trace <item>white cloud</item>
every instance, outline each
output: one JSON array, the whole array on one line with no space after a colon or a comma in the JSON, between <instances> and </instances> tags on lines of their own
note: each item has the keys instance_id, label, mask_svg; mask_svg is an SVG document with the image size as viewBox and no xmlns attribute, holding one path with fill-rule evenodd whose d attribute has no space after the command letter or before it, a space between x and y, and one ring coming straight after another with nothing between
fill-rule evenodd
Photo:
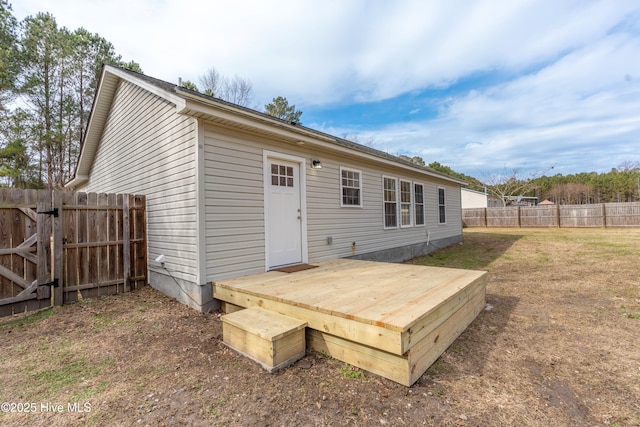
<instances>
[{"instance_id":1,"label":"white cloud","mask_svg":"<svg viewBox=\"0 0 640 427\"><path fill-rule=\"evenodd\" d=\"M125 60L137 60L148 75L176 82L179 77L194 81L213 64L225 75L238 74L253 81L258 106L281 94L300 107L388 100L405 93L425 91L438 97L406 109L413 121L370 128L324 129L338 135L355 134L385 151L419 153L426 158L470 171L513 164L554 162L584 170L587 152L598 153L592 167L603 169L636 154L630 148L639 139L640 83L640 6L636 0L563 0L494 0L433 2L420 0L394 1L291 0L265 1L97 0L89 2L77 0L23 0L13 5L18 17L49 10L63 26L73 29L82 26L112 42ZM481 72L507 79L489 86L463 89L468 78ZM439 105L438 118L419 122L419 118L431 105ZM444 90L453 85L459 92L451 93Z\"/></svg>"},{"instance_id":2,"label":"white cloud","mask_svg":"<svg viewBox=\"0 0 640 427\"><path fill-rule=\"evenodd\" d=\"M186 3L180 0L153 1L101 0L88 3L76 0L25 0L15 7L22 14L50 10L61 24L73 29L84 26L110 40L126 58L138 61L148 74L173 81L179 76L193 80L214 64L224 73L246 76L252 80L260 96L286 93L307 104L333 102L348 99L371 100L385 99L418 88L446 85L462 77L481 70L527 68L532 62L548 60L565 51L584 45L602 36L634 6L634 2L617 2L615 7L608 1L585 2L581 1L516 1L488 0L473 2L463 0L443 2L405 1L383 2L330 0L319 2L313 0L247 1L203 1Z\"/></svg>"},{"instance_id":3,"label":"white cloud","mask_svg":"<svg viewBox=\"0 0 640 427\"><path fill-rule=\"evenodd\" d=\"M422 155L428 163L435 160L460 170L476 173L502 168L506 166L542 169L556 164L556 171L562 173L589 170L606 171L626 160L640 161L638 146L640 139L640 76L633 76L640 68L640 38L626 34L611 34L592 44L569 53L536 72L518 77L482 90L472 90L462 96L444 99L439 115L436 119L407 123L395 123L364 133L366 138L373 139L375 147L388 152L416 154Z\"/></svg>"}]
</instances>

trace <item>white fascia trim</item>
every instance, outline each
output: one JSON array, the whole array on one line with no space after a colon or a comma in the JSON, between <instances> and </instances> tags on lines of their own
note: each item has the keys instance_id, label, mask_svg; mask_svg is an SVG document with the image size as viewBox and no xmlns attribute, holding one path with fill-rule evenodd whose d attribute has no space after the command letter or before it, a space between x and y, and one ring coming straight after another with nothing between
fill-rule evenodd
<instances>
[{"instance_id":1,"label":"white fascia trim","mask_svg":"<svg viewBox=\"0 0 640 427\"><path fill-rule=\"evenodd\" d=\"M70 189L74 189L79 186L85 183L90 179L87 175L78 175L75 177L70 181L66 184L65 183L64 187Z\"/></svg>"},{"instance_id":2,"label":"white fascia trim","mask_svg":"<svg viewBox=\"0 0 640 427\"><path fill-rule=\"evenodd\" d=\"M128 81L146 90L151 93L168 101L176 105L179 109L183 108L185 102L184 98L173 92L162 89L157 86L147 82L140 78L135 77L119 68L114 67L110 65L106 65L106 70L110 73L120 78L120 79Z\"/></svg>"},{"instance_id":3,"label":"white fascia trim","mask_svg":"<svg viewBox=\"0 0 640 427\"><path fill-rule=\"evenodd\" d=\"M195 160L196 206L196 260L197 264L196 271L196 283L202 286L206 284L207 276L206 234L206 221L205 186L205 137L204 124L200 119L193 118L196 129L196 135L194 139Z\"/></svg>"},{"instance_id":4,"label":"white fascia trim","mask_svg":"<svg viewBox=\"0 0 640 427\"><path fill-rule=\"evenodd\" d=\"M376 163L380 163L402 169L461 185L467 184L464 181L415 168L387 159L339 145L333 137L324 136L308 130L274 120L272 121L262 116L254 115L246 111L220 105L215 106L208 104L212 101L205 100L194 94L180 93L186 98L184 108L178 108L177 113L186 114L190 111L194 111L247 126L266 131L291 139L299 140L323 148L341 153L366 159ZM256 122L258 120L265 123Z\"/></svg>"}]
</instances>

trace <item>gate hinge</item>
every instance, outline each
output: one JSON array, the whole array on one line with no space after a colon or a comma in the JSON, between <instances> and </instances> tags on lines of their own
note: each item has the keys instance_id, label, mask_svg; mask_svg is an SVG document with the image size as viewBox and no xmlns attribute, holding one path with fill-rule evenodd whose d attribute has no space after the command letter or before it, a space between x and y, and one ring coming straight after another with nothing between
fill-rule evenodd
<instances>
[{"instance_id":1,"label":"gate hinge","mask_svg":"<svg viewBox=\"0 0 640 427\"><path fill-rule=\"evenodd\" d=\"M52 286L55 288L59 287L59 280L57 277L50 282L44 283L38 286Z\"/></svg>"},{"instance_id":2,"label":"gate hinge","mask_svg":"<svg viewBox=\"0 0 640 427\"><path fill-rule=\"evenodd\" d=\"M36 212L38 213L36 214L40 214L51 215L54 217L58 217L59 214L58 209L59 208L55 208L49 211Z\"/></svg>"}]
</instances>

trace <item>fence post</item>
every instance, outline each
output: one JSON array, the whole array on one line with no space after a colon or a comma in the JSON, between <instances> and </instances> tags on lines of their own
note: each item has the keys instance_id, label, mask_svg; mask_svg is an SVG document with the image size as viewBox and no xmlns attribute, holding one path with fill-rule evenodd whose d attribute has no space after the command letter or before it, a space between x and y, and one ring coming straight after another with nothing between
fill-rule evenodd
<instances>
[{"instance_id":1,"label":"fence post","mask_svg":"<svg viewBox=\"0 0 640 427\"><path fill-rule=\"evenodd\" d=\"M602 208L603 226L605 228L607 228L607 223L606 208L606 204L604 203L602 204Z\"/></svg>"},{"instance_id":2,"label":"fence post","mask_svg":"<svg viewBox=\"0 0 640 427\"><path fill-rule=\"evenodd\" d=\"M518 223L518 227L521 228L522 228L521 221L521 206L518 206L517 209Z\"/></svg>"},{"instance_id":3,"label":"fence post","mask_svg":"<svg viewBox=\"0 0 640 427\"><path fill-rule=\"evenodd\" d=\"M130 290L131 262L130 264L131 258L130 256L131 252L130 229L130 194L126 194L122 196L123 210L122 238L123 242L123 268L124 288L124 292L129 292Z\"/></svg>"},{"instance_id":4,"label":"fence post","mask_svg":"<svg viewBox=\"0 0 640 427\"><path fill-rule=\"evenodd\" d=\"M63 231L62 220L63 222L62 201L63 195L57 191L52 191L52 202L53 210L58 212L52 218L52 250L51 257L52 261L51 268L51 272L52 280L57 279L57 287L54 287L53 298L53 305L63 305L63 290L64 284L63 269Z\"/></svg>"},{"instance_id":5,"label":"fence post","mask_svg":"<svg viewBox=\"0 0 640 427\"><path fill-rule=\"evenodd\" d=\"M560 206L561 205L557 204L555 206L556 211L557 227L560 228L561 228L561 219L560 210Z\"/></svg>"},{"instance_id":6,"label":"fence post","mask_svg":"<svg viewBox=\"0 0 640 427\"><path fill-rule=\"evenodd\" d=\"M50 203L41 202L37 202L36 206L37 218L36 228L37 238L37 271L36 275L38 283L38 298L50 298L50 287L41 285L48 283L50 280L51 273L47 267L50 261L47 249L49 248L50 240L50 234L46 222L45 215L38 214L52 209Z\"/></svg>"},{"instance_id":7,"label":"fence post","mask_svg":"<svg viewBox=\"0 0 640 427\"><path fill-rule=\"evenodd\" d=\"M487 218L487 213L488 209L486 206L484 209L484 226L487 227L488 227Z\"/></svg>"}]
</instances>

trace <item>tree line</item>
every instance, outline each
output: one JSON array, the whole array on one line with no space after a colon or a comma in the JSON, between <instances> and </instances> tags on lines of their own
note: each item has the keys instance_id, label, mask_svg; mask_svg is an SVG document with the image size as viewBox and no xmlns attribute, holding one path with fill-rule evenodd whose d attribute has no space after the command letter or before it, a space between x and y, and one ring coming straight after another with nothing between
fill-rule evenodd
<instances>
[{"instance_id":1,"label":"tree line","mask_svg":"<svg viewBox=\"0 0 640 427\"><path fill-rule=\"evenodd\" d=\"M72 177L85 130L103 62L139 71L141 67L134 61L124 62L111 43L102 37L83 28L72 30L59 26L51 14L42 12L18 22L7 0L0 0L0 173L6 186L22 188L48 188L60 187Z\"/></svg>"},{"instance_id":2,"label":"tree line","mask_svg":"<svg viewBox=\"0 0 640 427\"><path fill-rule=\"evenodd\" d=\"M487 176L484 181L488 192L505 201L513 201L512 197L525 196L537 197L539 201L549 200L557 204L584 204L640 201L640 162L626 162L605 173L587 172L566 175L560 174L549 174L553 167L544 172L532 173L525 177L521 176L518 169Z\"/></svg>"},{"instance_id":3,"label":"tree line","mask_svg":"<svg viewBox=\"0 0 640 427\"><path fill-rule=\"evenodd\" d=\"M435 162L426 165L423 159L418 156L409 157L405 155L399 155L403 159L424 166L466 182L466 187L478 191L485 191L508 203L511 197L525 196L538 197L539 201L549 200L557 204L580 204L640 201L640 162L625 162L605 173L587 172L565 175L559 174L549 175L554 167L542 172L533 172L524 177L518 168L504 170L494 174L486 174L480 179L454 171L451 167Z\"/></svg>"},{"instance_id":4,"label":"tree line","mask_svg":"<svg viewBox=\"0 0 640 427\"><path fill-rule=\"evenodd\" d=\"M83 139L103 64L111 64L142 73L140 66L136 61L125 62L108 40L83 28L72 30L59 26L51 14L42 12L18 22L8 0L0 0L0 185L19 188L60 188L72 178ZM404 159L457 178L468 183L468 187L480 191L486 190L503 199L507 196L536 196L541 200L548 199L559 204L570 204L640 201L640 163L627 162L606 173L581 173L569 175L539 173L535 176L520 177L518 169L478 179L455 171L448 166L433 162L428 165L418 156L409 157L401 155ZM253 99L253 88L250 81L238 76L224 77L213 67L199 78L204 94L247 107ZM265 113L294 124L300 124L301 111L290 105L286 98L279 96L263 107ZM198 86L186 80L181 86L198 92Z\"/></svg>"},{"instance_id":5,"label":"tree line","mask_svg":"<svg viewBox=\"0 0 640 427\"><path fill-rule=\"evenodd\" d=\"M141 73L141 66L135 61L125 62L108 40L83 28L72 30L58 25L54 16L49 13L40 13L18 21L8 0L0 0L0 186L19 188L60 188L73 177L103 64L111 64ZM212 68L200 78L205 94L244 106L250 103L253 95L251 81L241 77L226 78ZM286 98L278 97L265 106L265 112L285 120L299 122L302 112L289 105ZM182 84L188 89L197 90L195 85L187 81Z\"/></svg>"},{"instance_id":6,"label":"tree line","mask_svg":"<svg viewBox=\"0 0 640 427\"><path fill-rule=\"evenodd\" d=\"M531 180L531 188L528 195L538 196L540 200L548 199L557 204L579 204L640 201L640 163L627 162L605 173L598 173L594 172L565 175L542 176Z\"/></svg>"}]
</instances>

